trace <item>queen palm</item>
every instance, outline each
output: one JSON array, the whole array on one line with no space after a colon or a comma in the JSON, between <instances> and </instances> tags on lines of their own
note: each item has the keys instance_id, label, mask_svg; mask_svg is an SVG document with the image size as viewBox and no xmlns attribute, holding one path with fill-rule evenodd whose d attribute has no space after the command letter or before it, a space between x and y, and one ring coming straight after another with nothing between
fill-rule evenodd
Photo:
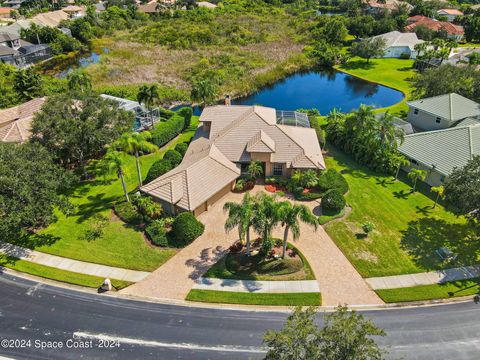
<instances>
[{"instance_id":1,"label":"queen palm","mask_svg":"<svg viewBox=\"0 0 480 360\"><path fill-rule=\"evenodd\" d=\"M416 190L417 181L419 180L423 180L422 181L426 178L427 174L428 173L424 170L418 169L412 169L408 174L408 178L413 181L413 185L412 192L415 192Z\"/></svg>"},{"instance_id":2,"label":"queen palm","mask_svg":"<svg viewBox=\"0 0 480 360\"><path fill-rule=\"evenodd\" d=\"M237 226L239 234L239 238L243 241L246 237L246 255L250 257L250 248L251 244L250 237L250 229L252 226L255 215L254 208L254 200L252 196L246 192L241 203L229 202L225 203L223 208L225 212L228 212L228 217L226 221L224 226L226 232L228 232Z\"/></svg>"},{"instance_id":3,"label":"queen palm","mask_svg":"<svg viewBox=\"0 0 480 360\"><path fill-rule=\"evenodd\" d=\"M387 112L382 116L378 119L377 126L378 136L379 136L382 147L391 150L396 149L398 142L403 143L404 139L404 131L394 125L394 117Z\"/></svg>"},{"instance_id":4,"label":"queen palm","mask_svg":"<svg viewBox=\"0 0 480 360\"><path fill-rule=\"evenodd\" d=\"M282 258L284 258L286 254L287 245L289 233L291 232L295 241L300 235L300 221L313 226L316 230L318 225L318 221L315 215L305 205L297 204L293 204L288 201L283 201L279 207L279 215L281 223L285 227L284 232Z\"/></svg>"},{"instance_id":5,"label":"queen palm","mask_svg":"<svg viewBox=\"0 0 480 360\"><path fill-rule=\"evenodd\" d=\"M427 42L421 42L423 43L419 43L414 46L414 50L417 52L417 58L421 59L421 58L427 50L428 44Z\"/></svg>"},{"instance_id":6,"label":"queen palm","mask_svg":"<svg viewBox=\"0 0 480 360\"><path fill-rule=\"evenodd\" d=\"M139 152L145 152L150 153L157 150L157 146L147 141L152 139L150 132L146 131L141 133L133 132L135 133L124 133L115 143L116 146L124 152L131 154L135 156L136 162L137 174L139 182L139 186L143 186L142 180L141 169L139 159Z\"/></svg>"},{"instance_id":7,"label":"queen palm","mask_svg":"<svg viewBox=\"0 0 480 360\"><path fill-rule=\"evenodd\" d=\"M154 122L152 111L152 108L155 102L155 101L159 100L158 86L154 85L149 86L145 85L142 85L139 89L138 93L137 94L137 100L141 105L142 103L146 106L150 116L151 120L151 125L153 128Z\"/></svg>"},{"instance_id":8,"label":"queen palm","mask_svg":"<svg viewBox=\"0 0 480 360\"><path fill-rule=\"evenodd\" d=\"M397 180L399 175L400 170L402 166L406 166L410 164L410 161L406 158L403 156L399 154L395 154L392 160L395 167L396 167L395 180Z\"/></svg>"},{"instance_id":9,"label":"queen palm","mask_svg":"<svg viewBox=\"0 0 480 360\"><path fill-rule=\"evenodd\" d=\"M260 162L258 161L251 161L247 168L247 171L251 178L255 178L260 175L263 174L263 168Z\"/></svg>"},{"instance_id":10,"label":"queen palm","mask_svg":"<svg viewBox=\"0 0 480 360\"><path fill-rule=\"evenodd\" d=\"M121 181L125 197L127 202L130 201L128 193L124 176L125 174L124 169L124 161L121 153L115 150L109 149L104 157L101 162L101 165L103 169L104 173L115 173Z\"/></svg>"},{"instance_id":11,"label":"queen palm","mask_svg":"<svg viewBox=\"0 0 480 360\"><path fill-rule=\"evenodd\" d=\"M279 223L280 219L280 203L276 201L275 197L266 194L261 192L256 195L254 205L254 209L255 215L252 223L253 227L261 236L263 242L267 241L270 237L272 229Z\"/></svg>"},{"instance_id":12,"label":"queen palm","mask_svg":"<svg viewBox=\"0 0 480 360\"><path fill-rule=\"evenodd\" d=\"M437 194L434 203L433 208L435 208L437 204L439 199L444 197L444 186L432 186L430 190L435 193Z\"/></svg>"}]
</instances>

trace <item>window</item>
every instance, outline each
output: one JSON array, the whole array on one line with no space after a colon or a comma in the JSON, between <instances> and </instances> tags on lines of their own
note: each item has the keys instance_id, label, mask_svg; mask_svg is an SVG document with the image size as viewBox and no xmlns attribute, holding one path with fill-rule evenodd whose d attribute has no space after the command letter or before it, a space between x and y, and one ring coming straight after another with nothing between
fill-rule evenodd
<instances>
[{"instance_id":1,"label":"window","mask_svg":"<svg viewBox=\"0 0 480 360\"><path fill-rule=\"evenodd\" d=\"M441 122L441 118L439 117L436 118L436 123L440 123Z\"/></svg>"},{"instance_id":2,"label":"window","mask_svg":"<svg viewBox=\"0 0 480 360\"><path fill-rule=\"evenodd\" d=\"M419 110L418 109L414 109L414 114L417 115L418 115Z\"/></svg>"},{"instance_id":3,"label":"window","mask_svg":"<svg viewBox=\"0 0 480 360\"><path fill-rule=\"evenodd\" d=\"M442 175L440 179L441 182L443 183L445 180L445 176Z\"/></svg>"},{"instance_id":4,"label":"window","mask_svg":"<svg viewBox=\"0 0 480 360\"><path fill-rule=\"evenodd\" d=\"M273 175L276 176L282 176L283 174L283 165L281 164L274 163L273 166Z\"/></svg>"},{"instance_id":5,"label":"window","mask_svg":"<svg viewBox=\"0 0 480 360\"><path fill-rule=\"evenodd\" d=\"M411 163L418 166L419 165L417 161L413 159L409 160L411 161Z\"/></svg>"},{"instance_id":6,"label":"window","mask_svg":"<svg viewBox=\"0 0 480 360\"><path fill-rule=\"evenodd\" d=\"M250 164L246 163L241 163L241 174L243 175L248 173L248 165Z\"/></svg>"}]
</instances>

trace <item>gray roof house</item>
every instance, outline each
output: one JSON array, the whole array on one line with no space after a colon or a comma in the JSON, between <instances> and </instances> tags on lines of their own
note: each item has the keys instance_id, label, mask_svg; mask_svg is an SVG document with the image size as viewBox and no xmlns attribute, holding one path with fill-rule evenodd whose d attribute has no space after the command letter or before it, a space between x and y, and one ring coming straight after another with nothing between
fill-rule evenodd
<instances>
[{"instance_id":1,"label":"gray roof house","mask_svg":"<svg viewBox=\"0 0 480 360\"><path fill-rule=\"evenodd\" d=\"M388 58L416 58L417 54L414 48L417 44L425 42L422 40L418 39L416 33L402 33L398 31L393 31L384 34L373 37L374 38L380 38L385 40L386 46L385 53L383 57Z\"/></svg>"},{"instance_id":2,"label":"gray roof house","mask_svg":"<svg viewBox=\"0 0 480 360\"><path fill-rule=\"evenodd\" d=\"M480 117L480 104L455 93L442 95L414 101L407 102L409 109L407 120L416 128L426 131L445 129L455 126L460 122L468 118L475 118Z\"/></svg>"},{"instance_id":3,"label":"gray roof house","mask_svg":"<svg viewBox=\"0 0 480 360\"><path fill-rule=\"evenodd\" d=\"M406 170L412 168L418 168L426 170L428 175L425 182L432 186L437 186L443 183L455 167L461 168L465 166L468 161L472 159L474 155L480 155L480 121L474 124L466 126L458 126L446 129L417 133L405 136L403 144L399 145L399 151L409 159L411 163Z\"/></svg>"}]
</instances>

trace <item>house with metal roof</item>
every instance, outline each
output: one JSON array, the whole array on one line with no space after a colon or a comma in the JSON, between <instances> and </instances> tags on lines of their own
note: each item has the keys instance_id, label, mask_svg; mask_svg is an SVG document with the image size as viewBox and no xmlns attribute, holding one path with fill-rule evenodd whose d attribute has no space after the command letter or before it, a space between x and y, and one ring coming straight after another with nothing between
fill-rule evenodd
<instances>
[{"instance_id":1,"label":"house with metal roof","mask_svg":"<svg viewBox=\"0 0 480 360\"><path fill-rule=\"evenodd\" d=\"M424 181L432 186L437 186L442 184L448 177L455 168L462 168L476 155L480 155L480 122L472 122L472 125L462 126L458 126L446 129L417 133L405 136L404 141L399 147L399 151L410 160L410 165L405 168L406 172L412 168L422 169L427 171L427 177Z\"/></svg>"},{"instance_id":2,"label":"house with metal roof","mask_svg":"<svg viewBox=\"0 0 480 360\"><path fill-rule=\"evenodd\" d=\"M447 129L468 118L475 118L480 117L480 104L477 103L456 93L452 93L408 102L409 110L407 119L415 128L426 131L442 129Z\"/></svg>"},{"instance_id":3,"label":"house with metal roof","mask_svg":"<svg viewBox=\"0 0 480 360\"><path fill-rule=\"evenodd\" d=\"M385 52L383 57L388 58L416 58L417 54L414 46L425 41L418 39L416 33L402 33L398 31L392 31L387 33L373 37L374 38L380 38L384 40L386 45Z\"/></svg>"},{"instance_id":4,"label":"house with metal roof","mask_svg":"<svg viewBox=\"0 0 480 360\"><path fill-rule=\"evenodd\" d=\"M274 109L260 106L240 106L219 105L205 108L200 117L200 125L180 165L174 169L140 188L141 191L148 194L161 203L168 212L191 211L196 215L208 210L209 206L233 189L235 181L246 169L251 161L259 161L263 166L265 176L289 176L293 170L303 170L307 169L324 170L325 164L320 146L314 129L310 128L305 122L298 120L294 113L278 112ZM299 114L298 119L302 118Z\"/></svg>"}]
</instances>

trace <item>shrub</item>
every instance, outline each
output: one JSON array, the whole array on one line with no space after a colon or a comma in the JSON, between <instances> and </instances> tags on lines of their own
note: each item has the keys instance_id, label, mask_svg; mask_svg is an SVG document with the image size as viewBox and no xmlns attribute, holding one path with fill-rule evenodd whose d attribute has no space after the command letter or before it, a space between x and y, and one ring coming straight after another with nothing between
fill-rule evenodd
<instances>
[{"instance_id":1,"label":"shrub","mask_svg":"<svg viewBox=\"0 0 480 360\"><path fill-rule=\"evenodd\" d=\"M172 245L178 247L184 247L192 242L201 235L203 234L204 230L204 225L196 219L194 215L189 212L185 212L178 215L173 222L171 232L169 233L171 242Z\"/></svg>"},{"instance_id":2,"label":"shrub","mask_svg":"<svg viewBox=\"0 0 480 360\"><path fill-rule=\"evenodd\" d=\"M168 242L167 233L165 225L165 221L162 219L152 221L146 228L145 231L148 237L153 244L164 247L168 247Z\"/></svg>"},{"instance_id":3,"label":"shrub","mask_svg":"<svg viewBox=\"0 0 480 360\"><path fill-rule=\"evenodd\" d=\"M338 189L340 193L344 194L348 191L349 187L347 182L343 175L333 169L330 169L323 172L319 178L317 185L320 190L324 192L327 192L334 189Z\"/></svg>"},{"instance_id":4,"label":"shrub","mask_svg":"<svg viewBox=\"0 0 480 360\"><path fill-rule=\"evenodd\" d=\"M375 225L371 222L368 221L364 223L363 222L362 227L363 230L367 235L375 229Z\"/></svg>"},{"instance_id":5,"label":"shrub","mask_svg":"<svg viewBox=\"0 0 480 360\"><path fill-rule=\"evenodd\" d=\"M171 162L167 160L163 159L156 161L150 168L147 174L146 178L144 182L148 183L152 181L171 170L173 167Z\"/></svg>"},{"instance_id":6,"label":"shrub","mask_svg":"<svg viewBox=\"0 0 480 360\"><path fill-rule=\"evenodd\" d=\"M114 209L116 214L125 222L129 224L136 225L140 225L144 220L142 214L139 213L137 209L132 203L128 202L122 202L114 205Z\"/></svg>"},{"instance_id":7,"label":"shrub","mask_svg":"<svg viewBox=\"0 0 480 360\"><path fill-rule=\"evenodd\" d=\"M160 114L161 118L170 119L176 113L173 111L168 109L160 108Z\"/></svg>"},{"instance_id":8,"label":"shrub","mask_svg":"<svg viewBox=\"0 0 480 360\"><path fill-rule=\"evenodd\" d=\"M136 196L132 198L133 205L137 208L138 212L144 216L144 219L153 220L160 218L163 212L163 209L161 205L153 200L150 196Z\"/></svg>"},{"instance_id":9,"label":"shrub","mask_svg":"<svg viewBox=\"0 0 480 360\"><path fill-rule=\"evenodd\" d=\"M189 128L191 123L191 119L193 115L193 111L191 107L183 107L177 111L178 114L184 118L184 129L185 129Z\"/></svg>"},{"instance_id":10,"label":"shrub","mask_svg":"<svg viewBox=\"0 0 480 360\"><path fill-rule=\"evenodd\" d=\"M294 195L295 199L299 201L312 201L318 199L322 197L322 193L314 192L306 192L308 193L302 192L295 192Z\"/></svg>"},{"instance_id":11,"label":"shrub","mask_svg":"<svg viewBox=\"0 0 480 360\"><path fill-rule=\"evenodd\" d=\"M188 148L188 144L186 143L179 143L175 146L175 150L179 152L182 156L182 158L185 154Z\"/></svg>"},{"instance_id":12,"label":"shrub","mask_svg":"<svg viewBox=\"0 0 480 360\"><path fill-rule=\"evenodd\" d=\"M151 132L152 138L152 142L159 147L163 146L174 138L181 133L184 128L184 119L181 115L175 114L169 120L165 122L161 122L154 126L153 130Z\"/></svg>"},{"instance_id":13,"label":"shrub","mask_svg":"<svg viewBox=\"0 0 480 360\"><path fill-rule=\"evenodd\" d=\"M182 158L182 154L175 150L168 150L165 154L163 158L164 159L170 161L173 167L174 167L178 166L181 162L183 157Z\"/></svg>"},{"instance_id":14,"label":"shrub","mask_svg":"<svg viewBox=\"0 0 480 360\"><path fill-rule=\"evenodd\" d=\"M321 205L323 210L330 211L336 213L340 211L345 207L346 203L346 201L344 197L341 192L337 189L332 189L327 192L322 199Z\"/></svg>"},{"instance_id":15,"label":"shrub","mask_svg":"<svg viewBox=\"0 0 480 360\"><path fill-rule=\"evenodd\" d=\"M246 181L243 179L237 179L236 184L235 182L234 190L239 191L243 191L246 185Z\"/></svg>"}]
</instances>

